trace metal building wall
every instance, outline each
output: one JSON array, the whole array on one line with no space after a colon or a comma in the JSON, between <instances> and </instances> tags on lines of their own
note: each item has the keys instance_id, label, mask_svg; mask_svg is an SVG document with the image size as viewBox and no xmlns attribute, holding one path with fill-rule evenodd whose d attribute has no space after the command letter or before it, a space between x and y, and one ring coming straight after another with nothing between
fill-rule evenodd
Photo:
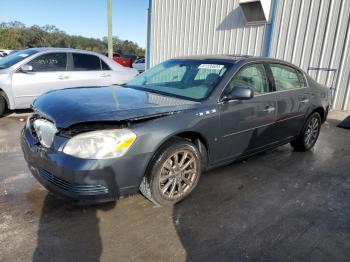
<instances>
[{"instance_id":1,"label":"metal building wall","mask_svg":"<svg viewBox=\"0 0 350 262\"><path fill-rule=\"evenodd\" d=\"M239 0L152 0L152 10L150 40L150 66L154 65L169 58L185 55L214 54L245 54L258 56L263 54L266 25L247 25L238 4ZM335 86L334 109L350 110L350 36L349 32L350 12L350 0L274 0L278 3L273 32L271 56L292 62L307 71L309 67L336 69ZM308 72L319 82L331 86L334 72L317 70Z\"/></svg>"},{"instance_id":2,"label":"metal building wall","mask_svg":"<svg viewBox=\"0 0 350 262\"><path fill-rule=\"evenodd\" d=\"M335 94L333 103L335 109L350 110L350 83L349 79L350 67L350 36L349 32L350 12L350 0L279 0L275 19L276 19L273 35L272 50L271 56L281 59L289 61L296 65L300 66L304 71L309 71L310 75L319 82L328 86L332 86L333 75L334 76ZM309 67L334 69L338 70L336 72L323 70L308 70Z\"/></svg>"},{"instance_id":3,"label":"metal building wall","mask_svg":"<svg viewBox=\"0 0 350 262\"><path fill-rule=\"evenodd\" d=\"M262 53L265 25L247 26L244 25L244 18L238 6L239 0L152 0L151 40L150 61L151 66L156 64L169 58L186 55L215 54L238 54L261 55Z\"/></svg>"}]
</instances>

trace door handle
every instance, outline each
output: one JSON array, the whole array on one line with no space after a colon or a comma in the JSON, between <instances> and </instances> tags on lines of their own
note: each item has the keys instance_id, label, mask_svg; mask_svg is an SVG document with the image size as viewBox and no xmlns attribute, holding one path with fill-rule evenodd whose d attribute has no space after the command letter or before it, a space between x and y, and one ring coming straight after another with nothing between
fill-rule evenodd
<instances>
[{"instance_id":1,"label":"door handle","mask_svg":"<svg viewBox=\"0 0 350 262\"><path fill-rule=\"evenodd\" d=\"M262 111L269 113L276 111L275 110L275 108L273 107L268 107L264 110Z\"/></svg>"},{"instance_id":2,"label":"door handle","mask_svg":"<svg viewBox=\"0 0 350 262\"><path fill-rule=\"evenodd\" d=\"M307 99L303 99L298 102L302 103L308 103L310 100L306 98Z\"/></svg>"},{"instance_id":3,"label":"door handle","mask_svg":"<svg viewBox=\"0 0 350 262\"><path fill-rule=\"evenodd\" d=\"M57 79L64 80L70 78L67 76L61 75L57 77L59 78Z\"/></svg>"},{"instance_id":4,"label":"door handle","mask_svg":"<svg viewBox=\"0 0 350 262\"><path fill-rule=\"evenodd\" d=\"M104 73L103 75L102 73L102 77L110 77L112 75L108 74Z\"/></svg>"}]
</instances>

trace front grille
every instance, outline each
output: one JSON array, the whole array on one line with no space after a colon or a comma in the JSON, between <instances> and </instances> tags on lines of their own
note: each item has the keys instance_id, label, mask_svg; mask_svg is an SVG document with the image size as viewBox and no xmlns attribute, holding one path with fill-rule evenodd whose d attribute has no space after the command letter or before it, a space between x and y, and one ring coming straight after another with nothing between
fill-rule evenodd
<instances>
[{"instance_id":1,"label":"front grille","mask_svg":"<svg viewBox=\"0 0 350 262\"><path fill-rule=\"evenodd\" d=\"M90 195L107 194L109 189L104 186L100 185L93 185L83 184L71 183L63 179L58 177L47 171L42 169L39 169L39 175L44 179L59 188L68 192L72 193L76 193L82 195Z\"/></svg>"}]
</instances>

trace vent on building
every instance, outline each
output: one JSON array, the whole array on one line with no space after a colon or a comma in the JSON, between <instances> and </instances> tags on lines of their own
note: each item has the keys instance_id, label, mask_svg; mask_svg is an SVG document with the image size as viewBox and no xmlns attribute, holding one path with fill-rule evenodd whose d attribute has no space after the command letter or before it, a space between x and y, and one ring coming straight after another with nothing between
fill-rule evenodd
<instances>
[{"instance_id":1,"label":"vent on building","mask_svg":"<svg viewBox=\"0 0 350 262\"><path fill-rule=\"evenodd\" d=\"M269 21L271 5L271 0L240 0L239 5L240 6L247 21L247 23L251 24L258 23L265 23Z\"/></svg>"}]
</instances>

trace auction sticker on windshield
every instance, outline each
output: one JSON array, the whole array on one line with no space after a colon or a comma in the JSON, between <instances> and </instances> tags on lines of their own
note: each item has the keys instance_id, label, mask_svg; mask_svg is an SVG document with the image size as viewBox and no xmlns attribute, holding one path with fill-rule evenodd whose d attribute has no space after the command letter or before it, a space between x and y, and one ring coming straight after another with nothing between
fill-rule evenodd
<instances>
[{"instance_id":1,"label":"auction sticker on windshield","mask_svg":"<svg viewBox=\"0 0 350 262\"><path fill-rule=\"evenodd\" d=\"M202 69L206 69L217 70L221 70L224 66L225 65L213 64L202 64L197 68Z\"/></svg>"}]
</instances>

